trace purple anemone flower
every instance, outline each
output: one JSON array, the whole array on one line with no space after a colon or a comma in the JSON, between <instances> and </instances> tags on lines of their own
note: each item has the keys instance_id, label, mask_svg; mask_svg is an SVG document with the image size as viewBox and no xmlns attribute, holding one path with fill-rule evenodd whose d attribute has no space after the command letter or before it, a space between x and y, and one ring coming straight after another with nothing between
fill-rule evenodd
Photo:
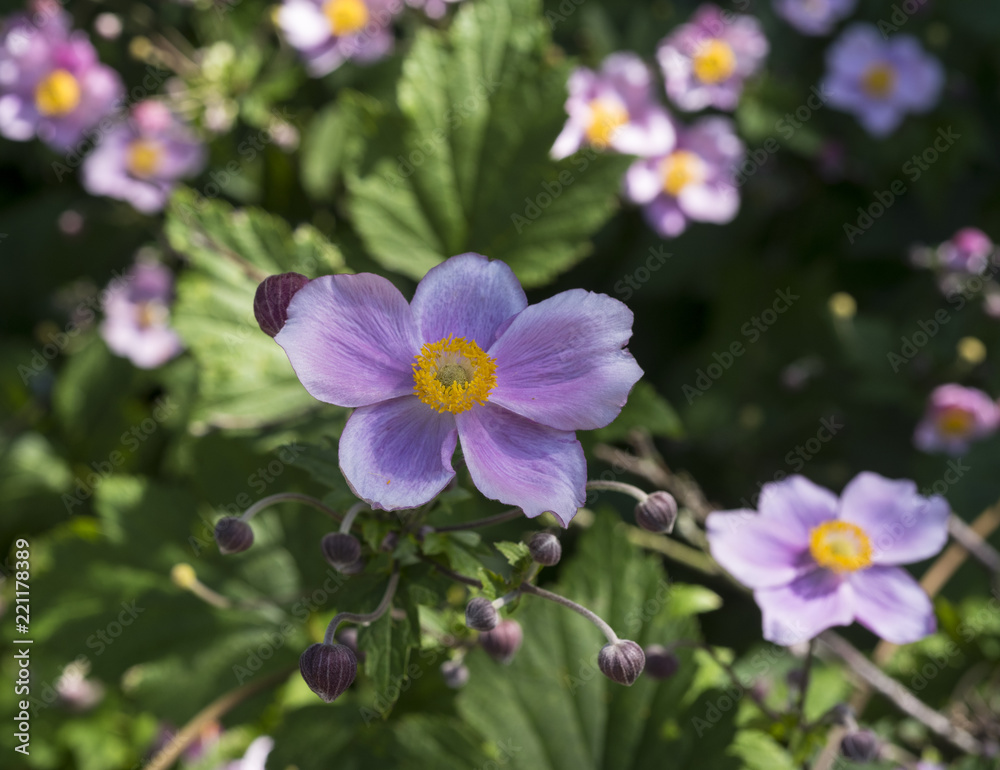
<instances>
[{"instance_id":1,"label":"purple anemone flower","mask_svg":"<svg viewBox=\"0 0 1000 770\"><path fill-rule=\"evenodd\" d=\"M107 290L104 299L105 320L100 328L100 332L111 351L120 356L128 358L135 366L147 369L156 368L180 353L182 346L179 336L169 325L169 310L173 289L173 276L165 266L153 263L137 263L119 279L114 280Z\"/></svg>"},{"instance_id":2,"label":"purple anemone flower","mask_svg":"<svg viewBox=\"0 0 1000 770\"><path fill-rule=\"evenodd\" d=\"M950 240L946 241L939 246L936 252L938 263L947 270L977 274L983 273L995 248L990 238L982 231L976 228L968 227L957 231Z\"/></svg>"},{"instance_id":3,"label":"purple anemone flower","mask_svg":"<svg viewBox=\"0 0 1000 770\"><path fill-rule=\"evenodd\" d=\"M854 11L858 0L774 0L775 11L802 34L816 36L828 35L839 22L849 16Z\"/></svg>"},{"instance_id":4,"label":"purple anemone flower","mask_svg":"<svg viewBox=\"0 0 1000 770\"><path fill-rule=\"evenodd\" d=\"M731 111L735 109L741 95L744 81L759 69L769 50L769 45L756 18L748 15L725 13L716 5L706 4L699 7L690 21L680 26L660 43L657 56L664 75L667 94L676 105L685 111L695 111L714 106L721 110Z\"/></svg>"},{"instance_id":5,"label":"purple anemone flower","mask_svg":"<svg viewBox=\"0 0 1000 770\"><path fill-rule=\"evenodd\" d=\"M88 192L124 200L143 213L155 213L163 208L178 179L194 175L203 167L205 160L204 146L184 123L178 120L166 106L157 101L146 101L134 106L130 119L115 126L90 153L82 168L82 184Z\"/></svg>"},{"instance_id":6,"label":"purple anemone flower","mask_svg":"<svg viewBox=\"0 0 1000 770\"><path fill-rule=\"evenodd\" d=\"M25 141L35 136L59 151L69 149L80 140L84 133L113 111L116 104L124 95L124 87L117 73L111 68L101 64L85 32L71 30L71 18L55 3L41 2L34 5L34 13L13 15L0 26L0 135L12 140Z\"/></svg>"},{"instance_id":7,"label":"purple anemone flower","mask_svg":"<svg viewBox=\"0 0 1000 770\"><path fill-rule=\"evenodd\" d=\"M925 52L916 38L903 34L895 35L886 42L873 24L854 23L827 50L827 74L820 89L829 94L830 104L844 111L853 113L870 134L880 137L887 136L896 129L907 112L922 113L934 107L938 101L944 80L943 70L938 60Z\"/></svg>"},{"instance_id":8,"label":"purple anemone flower","mask_svg":"<svg viewBox=\"0 0 1000 770\"><path fill-rule=\"evenodd\" d=\"M310 74L315 77L326 75L348 60L365 63L376 61L391 53L394 43L392 21L403 5L397 0L284 0L277 14L277 23L288 42L299 51Z\"/></svg>"},{"instance_id":9,"label":"purple anemone flower","mask_svg":"<svg viewBox=\"0 0 1000 770\"><path fill-rule=\"evenodd\" d=\"M930 396L925 414L915 431L914 444L924 452L942 452L954 455L964 454L969 448L970 443L991 436L1000 426L1000 406L983 391L954 384L946 384L935 389Z\"/></svg>"},{"instance_id":10,"label":"purple anemone flower","mask_svg":"<svg viewBox=\"0 0 1000 770\"><path fill-rule=\"evenodd\" d=\"M737 579L752 589L763 616L763 636L773 643L787 646L807 641L829 627L849 625L856 620L883 639L896 644L912 643L934 632L936 623L930 599L913 577L899 566L931 557L945 546L950 506L941 496L921 497L912 481L892 480L864 471L847 484L840 498L798 474L763 486L757 511L743 510L711 513L707 520L707 535L712 556Z\"/></svg>"},{"instance_id":11,"label":"purple anemone flower","mask_svg":"<svg viewBox=\"0 0 1000 770\"><path fill-rule=\"evenodd\" d=\"M667 153L675 143L675 131L667 111L653 100L652 73L640 57L631 53L617 53L606 57L598 73L586 68L578 68L571 75L568 82L569 95L565 105L569 118L550 152L554 160L568 157L586 144L599 149L611 148L617 152L645 157Z\"/></svg>"},{"instance_id":12,"label":"purple anemone flower","mask_svg":"<svg viewBox=\"0 0 1000 770\"><path fill-rule=\"evenodd\" d=\"M625 346L631 334L632 313L624 304L607 296L580 290L566 291L529 307L519 282L506 264L470 253L448 259L426 273L409 304L388 279L372 274L326 276L311 280L294 294L287 309L287 322L276 338L308 392L321 401L355 409L340 438L340 467L355 494L376 509L393 510L420 506L440 493L455 475L450 461L458 440L474 484L485 496L522 509L529 518L550 510L566 525L584 503L586 467L583 451L573 431L603 427L615 419L642 371Z\"/></svg>"},{"instance_id":13,"label":"purple anemone flower","mask_svg":"<svg viewBox=\"0 0 1000 770\"><path fill-rule=\"evenodd\" d=\"M736 135L731 120L721 117L707 117L680 131L676 149L665 155L638 161L630 167L625 179L625 195L632 201L644 207L644 215L650 225L664 238L677 236L685 230L689 220L726 224L735 217L741 202L734 175L744 153L744 145Z\"/></svg>"}]
</instances>

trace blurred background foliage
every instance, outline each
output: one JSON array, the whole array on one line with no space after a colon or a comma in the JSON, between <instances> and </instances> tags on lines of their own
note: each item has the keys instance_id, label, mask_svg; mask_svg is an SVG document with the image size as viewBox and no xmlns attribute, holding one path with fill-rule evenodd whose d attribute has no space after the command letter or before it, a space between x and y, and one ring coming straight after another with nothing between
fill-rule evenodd
<instances>
[{"instance_id":1,"label":"blurred background foliage","mask_svg":"<svg viewBox=\"0 0 1000 770\"><path fill-rule=\"evenodd\" d=\"M256 518L257 546L245 554L222 559L210 537L213 521L275 491L304 490L342 508L352 499L337 469L335 446L347 413L311 400L280 349L257 329L250 306L258 280L273 272L382 272L408 293L427 269L449 255L472 250L509 261L535 300L581 286L624 299L636 315L631 349L647 374L618 423L583 441L626 444L630 428L647 428L670 467L690 472L717 506L741 508L776 474L798 472L836 490L861 469L915 480L923 490L946 478L949 460L916 452L910 438L931 388L955 380L1000 396L999 327L974 297L960 307L942 297L932 274L909 266L910 246L941 241L966 224L999 236L1000 12L989 0L929 3L905 25L948 69L946 93L932 114L909 118L891 140L872 140L849 116L821 107L787 137L777 122L803 105L824 71L822 45L780 22L765 1L752 4L772 44L765 73L748 86L735 117L751 158L739 218L727 227L699 225L665 243L617 195L628 158L594 155L553 162L547 154L564 121L565 80L575 64L596 67L607 54L626 48L651 60L658 40L690 15L695 3L623 0L471 0L437 23L411 11L398 18L396 54L370 67L344 66L325 78L310 79L269 22L274 6L255 0L155 4L111 0L69 4L77 26L88 30L98 12L117 12L125 24L119 41L94 39L102 57L133 86L156 63L187 98L188 118L213 135L208 169L158 217L143 216L125 204L86 196L72 174L57 178L53 153L37 143L0 142L0 255L4 269L0 355L0 535L5 551L18 536L31 540L33 667L32 768L138 768L164 725L181 726L217 696L287 670L335 612L373 607L384 586L377 574L330 587L318 540L331 527L314 512L285 503ZM797 767L823 740L788 751L748 697L719 715L706 736L695 728L731 685L715 661L699 652L683 651L677 677L622 689L596 674L597 633L581 619L546 603L523 602L524 648L509 669L470 651L471 682L457 693L445 687L436 669L449 655L436 639L468 635L459 622L466 595L429 568L417 565L396 605L406 612L362 632L366 674L334 706L322 706L296 675L254 694L225 716L223 738L190 767L213 768L265 732L278 741L267 767L533 768ZM564 536L567 559L549 576L561 590L621 626L640 616L640 643L704 638L753 673L770 702L784 703L794 658L784 653L759 671L759 611L726 583L638 551L613 522L633 520L629 505L609 495ZM996 713L1000 626L982 571L966 564L937 599L941 631L893 658L889 671L906 684L932 661L938 670L921 695L938 708L960 687L978 687L978 708ZM145 372L112 355L80 313L141 248L159 256L179 274L173 319L188 352L158 370ZM945 492L956 513L968 521L996 500L1000 437L976 445ZM876 697L864 718L917 756L927 747L964 769L989 765L959 757ZM66 664L84 659L104 698L85 711L53 689ZM433 545L459 572L492 557L499 572L510 568L475 535ZM814 718L851 693L841 669L823 663L807 711ZM901 178L908 189L853 243L844 232L882 191ZM434 514L442 521L477 518L500 509L459 490ZM932 144L941 128L960 137L918 180L906 176L903 164ZM170 569L185 562L228 603L216 607L174 584ZM901 365L889 359L943 308L950 319ZM796 298L765 332L752 328L779 290ZM514 541L537 527L519 520L483 535ZM816 451L797 454L827 420L841 427ZM889 4L864 4L855 16L877 22L891 12ZM21 763L7 729L0 736L4 767ZM534 218L528 209L554 183L561 192ZM935 654L950 637L959 651L939 666ZM5 628L10 628L13 585L4 582ZM867 650L875 639L856 627L847 636ZM971 336L986 346L983 359L958 343ZM376 520L364 532L374 548L385 534ZM82 229L59 226L70 209L82 216ZM15 664L5 651L0 674L11 683ZM6 715L17 700L6 684L0 693ZM592 478L609 469L588 452ZM746 351L722 366L734 342Z\"/></svg>"}]
</instances>

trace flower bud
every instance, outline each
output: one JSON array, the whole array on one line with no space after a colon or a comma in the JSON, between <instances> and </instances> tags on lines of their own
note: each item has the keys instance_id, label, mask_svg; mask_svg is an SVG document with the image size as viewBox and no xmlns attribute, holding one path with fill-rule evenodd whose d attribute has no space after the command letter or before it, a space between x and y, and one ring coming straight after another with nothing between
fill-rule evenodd
<instances>
[{"instance_id":1,"label":"flower bud","mask_svg":"<svg viewBox=\"0 0 1000 770\"><path fill-rule=\"evenodd\" d=\"M279 333L287 320L287 308L294 295L309 282L308 278L298 273L290 272L267 277L257 288L253 305L254 313L261 330L273 338Z\"/></svg>"},{"instance_id":2,"label":"flower bud","mask_svg":"<svg viewBox=\"0 0 1000 770\"><path fill-rule=\"evenodd\" d=\"M494 629L480 634L479 641L484 651L493 659L504 664L509 664L521 645L523 637L522 629L518 622L510 619L504 619Z\"/></svg>"},{"instance_id":3,"label":"flower bud","mask_svg":"<svg viewBox=\"0 0 1000 770\"><path fill-rule=\"evenodd\" d=\"M532 535L528 542L528 548L534 561L544 566L552 566L558 563L561 557L562 550L560 542L557 537L550 533L539 532Z\"/></svg>"},{"instance_id":4,"label":"flower bud","mask_svg":"<svg viewBox=\"0 0 1000 770\"><path fill-rule=\"evenodd\" d=\"M841 740L840 751L845 758L854 762L866 763L876 761L880 753L880 741L877 735L869 730L858 730L849 733Z\"/></svg>"},{"instance_id":5,"label":"flower bud","mask_svg":"<svg viewBox=\"0 0 1000 770\"><path fill-rule=\"evenodd\" d=\"M461 661L455 660L450 660L445 662L441 665L440 670L446 686L452 689L459 689L465 686L468 681L470 674L469 670Z\"/></svg>"},{"instance_id":6,"label":"flower bud","mask_svg":"<svg viewBox=\"0 0 1000 770\"><path fill-rule=\"evenodd\" d=\"M327 703L331 702L341 695L353 682L357 673L357 660L355 655L346 645L340 644L331 645L323 644L312 644L300 657L300 671L309 688Z\"/></svg>"},{"instance_id":7,"label":"flower bud","mask_svg":"<svg viewBox=\"0 0 1000 770\"><path fill-rule=\"evenodd\" d=\"M190 590L199 582L195 571L191 564L183 563L178 563L173 566L170 573L171 579L175 585L185 590Z\"/></svg>"},{"instance_id":8,"label":"flower bud","mask_svg":"<svg viewBox=\"0 0 1000 770\"><path fill-rule=\"evenodd\" d=\"M645 661L645 656L641 647L636 643L630 640L619 640L618 642L606 644L601 650L598 657L598 665L601 672L611 680L623 685L630 686L635 682L644 669Z\"/></svg>"},{"instance_id":9,"label":"flower bud","mask_svg":"<svg viewBox=\"0 0 1000 770\"><path fill-rule=\"evenodd\" d=\"M337 634L336 638L338 642L348 647L355 656L359 663L364 662L365 658L365 652L359 651L358 644L358 629L352 626L345 629Z\"/></svg>"},{"instance_id":10,"label":"flower bud","mask_svg":"<svg viewBox=\"0 0 1000 770\"><path fill-rule=\"evenodd\" d=\"M663 534L671 532L676 521L678 509L677 504L673 496L664 491L654 491L644 501L637 504L635 508L635 516L638 526L647 531Z\"/></svg>"},{"instance_id":11,"label":"flower bud","mask_svg":"<svg viewBox=\"0 0 1000 770\"><path fill-rule=\"evenodd\" d=\"M645 672L650 678L658 680L670 678L676 674L680 666L680 661L676 654L661 645L653 644L645 648Z\"/></svg>"},{"instance_id":12,"label":"flower bud","mask_svg":"<svg viewBox=\"0 0 1000 770\"><path fill-rule=\"evenodd\" d=\"M215 539L222 554L231 554L241 552L250 548L254 541L253 532L249 524L237 517L224 517L217 522L214 533Z\"/></svg>"},{"instance_id":13,"label":"flower bud","mask_svg":"<svg viewBox=\"0 0 1000 770\"><path fill-rule=\"evenodd\" d=\"M471 629L483 632L490 631L498 626L499 620L498 612L490 600L484 597L476 597L468 603L465 614L467 626Z\"/></svg>"},{"instance_id":14,"label":"flower bud","mask_svg":"<svg viewBox=\"0 0 1000 770\"><path fill-rule=\"evenodd\" d=\"M385 535L380 544L379 550L382 552L389 553L393 552L397 547L399 540L399 535L397 531L390 531Z\"/></svg>"},{"instance_id":15,"label":"flower bud","mask_svg":"<svg viewBox=\"0 0 1000 770\"><path fill-rule=\"evenodd\" d=\"M336 532L325 535L322 540L321 545L326 560L339 571L344 572L346 567L360 561L361 557L361 543L351 534Z\"/></svg>"}]
</instances>

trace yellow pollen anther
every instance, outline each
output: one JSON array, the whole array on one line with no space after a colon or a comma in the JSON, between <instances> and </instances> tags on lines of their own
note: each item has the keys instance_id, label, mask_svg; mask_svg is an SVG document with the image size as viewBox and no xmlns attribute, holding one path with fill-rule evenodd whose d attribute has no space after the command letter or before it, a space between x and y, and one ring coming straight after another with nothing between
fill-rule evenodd
<instances>
[{"instance_id":1,"label":"yellow pollen anther","mask_svg":"<svg viewBox=\"0 0 1000 770\"><path fill-rule=\"evenodd\" d=\"M712 39L705 42L694 56L692 65L695 76L703 83L714 84L725 80L731 76L736 68L736 57L730 45L721 39Z\"/></svg>"},{"instance_id":2,"label":"yellow pollen anther","mask_svg":"<svg viewBox=\"0 0 1000 770\"><path fill-rule=\"evenodd\" d=\"M449 336L437 342L425 344L413 363L414 381L414 392L422 402L439 412L462 413L476 404L484 404L496 383L496 361L484 353L475 342Z\"/></svg>"},{"instance_id":3,"label":"yellow pollen anther","mask_svg":"<svg viewBox=\"0 0 1000 770\"><path fill-rule=\"evenodd\" d=\"M810 552L817 564L836 572L850 572L866 568L871 565L872 548L868 535L858 526L844 521L830 521L813 528L810 534Z\"/></svg>"},{"instance_id":4,"label":"yellow pollen anther","mask_svg":"<svg viewBox=\"0 0 1000 770\"><path fill-rule=\"evenodd\" d=\"M323 11L329 22L331 30L334 35L342 36L356 33L365 27L369 20L370 14L367 6L363 0L330 0L323 5Z\"/></svg>"},{"instance_id":5,"label":"yellow pollen anther","mask_svg":"<svg viewBox=\"0 0 1000 770\"><path fill-rule=\"evenodd\" d=\"M692 152L684 150L678 150L666 157L662 163L661 170L664 191L668 194L675 197L679 195L684 188L690 184L698 184L704 181L706 174L705 165L700 156Z\"/></svg>"},{"instance_id":6,"label":"yellow pollen anther","mask_svg":"<svg viewBox=\"0 0 1000 770\"><path fill-rule=\"evenodd\" d=\"M64 69L56 69L36 85L35 93L35 102L39 113L44 116L61 116L70 113L78 106L81 96L81 90L77 79L68 71Z\"/></svg>"},{"instance_id":7,"label":"yellow pollen anther","mask_svg":"<svg viewBox=\"0 0 1000 770\"><path fill-rule=\"evenodd\" d=\"M960 408L952 407L943 409L937 417L937 425L939 430L944 436L952 438L959 438L967 436L971 431L975 422L974 416L969 412Z\"/></svg>"},{"instance_id":8,"label":"yellow pollen anther","mask_svg":"<svg viewBox=\"0 0 1000 770\"><path fill-rule=\"evenodd\" d=\"M134 176L141 178L146 178L154 175L159 168L163 150L158 142L148 140L138 139L131 143L128 149L126 163L128 171Z\"/></svg>"},{"instance_id":9,"label":"yellow pollen anther","mask_svg":"<svg viewBox=\"0 0 1000 770\"><path fill-rule=\"evenodd\" d=\"M590 144L600 148L606 147L610 142L615 132L624 125L628 123L629 115L624 106L615 101L598 99L594 99L589 103L591 118L585 133Z\"/></svg>"},{"instance_id":10,"label":"yellow pollen anther","mask_svg":"<svg viewBox=\"0 0 1000 770\"><path fill-rule=\"evenodd\" d=\"M894 69L886 63L873 64L862 77L862 87L868 95L880 99L888 97L894 89L896 81L896 74Z\"/></svg>"}]
</instances>

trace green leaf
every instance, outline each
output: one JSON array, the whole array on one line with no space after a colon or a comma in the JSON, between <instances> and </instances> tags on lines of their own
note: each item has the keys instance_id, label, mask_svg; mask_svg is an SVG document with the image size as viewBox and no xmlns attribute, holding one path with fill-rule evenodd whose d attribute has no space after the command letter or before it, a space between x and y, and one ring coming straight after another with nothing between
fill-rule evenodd
<instances>
[{"instance_id":1,"label":"green leaf","mask_svg":"<svg viewBox=\"0 0 1000 770\"><path fill-rule=\"evenodd\" d=\"M518 542L500 541L493 544L505 557L511 566L515 566L524 559L530 559L530 552L526 544Z\"/></svg>"},{"instance_id":2,"label":"green leaf","mask_svg":"<svg viewBox=\"0 0 1000 770\"><path fill-rule=\"evenodd\" d=\"M358 646L366 655L365 672L377 694L376 698L378 702L390 705L400 696L403 684L408 676L407 666L411 651L420 645L420 628L417 607L408 591L399 590L393 603L405 611L405 618L394 619L391 610L370 625L361 629L358 636Z\"/></svg>"},{"instance_id":3,"label":"green leaf","mask_svg":"<svg viewBox=\"0 0 1000 770\"><path fill-rule=\"evenodd\" d=\"M740 730L728 752L740 759L745 770L797 770L797 766L788 752L770 736L765 733L754 730Z\"/></svg>"},{"instance_id":4,"label":"green leaf","mask_svg":"<svg viewBox=\"0 0 1000 770\"><path fill-rule=\"evenodd\" d=\"M304 224L293 232L285 220L256 209L236 210L221 201L207 200L188 190L180 190L172 199L165 230L173 248L189 257L193 268L185 272L178 283L178 297L172 321L201 367L200 397L192 414L192 430L197 434L212 429L245 429L276 423L321 407L331 420L341 420L344 412L321 406L301 386L281 348L258 329L253 312L253 299L258 283L268 275L292 271L312 277L346 270L340 252L313 228Z\"/></svg>"},{"instance_id":5,"label":"green leaf","mask_svg":"<svg viewBox=\"0 0 1000 770\"><path fill-rule=\"evenodd\" d=\"M687 709L682 701L699 668L690 651L680 647L681 668L675 676L660 683L643 676L631 687L618 686L599 673L596 657L605 641L599 631L583 617L555 604L528 595L515 617L524 628L524 643L511 666L501 667L476 650L467 657L472 677L457 699L459 715L491 741L513 741L514 765L539 770L660 769L668 756L672 767L731 768L735 761L723 755L732 729L732 712L710 723L711 737L692 729L692 719L705 715L710 692ZM600 614L622 636L644 645L699 638L695 620L671 613L672 589L657 559L639 553L615 527L618 518L602 514L580 541L576 556L563 568L563 579L554 590Z\"/></svg>"},{"instance_id":6,"label":"green leaf","mask_svg":"<svg viewBox=\"0 0 1000 770\"><path fill-rule=\"evenodd\" d=\"M586 152L556 163L547 154L565 121L564 103L569 66L548 61L550 37L538 0L483 0L463 6L448 32L422 28L404 64L398 91L399 112L381 117L377 130L390 147L361 174L347 177L352 218L370 254L385 267L417 279L448 256L473 250L508 263L526 286L542 285L581 260L590 250L589 239L614 212L621 177L631 158Z\"/></svg>"},{"instance_id":7,"label":"green leaf","mask_svg":"<svg viewBox=\"0 0 1000 770\"><path fill-rule=\"evenodd\" d=\"M371 116L376 107L372 98L358 92L344 90L335 103L320 111L312 120L304 136L301 151L301 174L303 187L314 199L326 201L332 198L337 182L346 166L358 157L363 150L365 141L364 135L371 122Z\"/></svg>"}]
</instances>

